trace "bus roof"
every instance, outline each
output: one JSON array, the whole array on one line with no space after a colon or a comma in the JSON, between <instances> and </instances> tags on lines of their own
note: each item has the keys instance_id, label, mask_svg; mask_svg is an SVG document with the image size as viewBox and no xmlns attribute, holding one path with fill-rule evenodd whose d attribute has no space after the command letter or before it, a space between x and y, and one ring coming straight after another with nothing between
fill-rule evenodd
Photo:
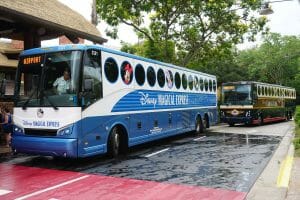
<instances>
[{"instance_id":1,"label":"bus roof","mask_svg":"<svg viewBox=\"0 0 300 200\"><path fill-rule=\"evenodd\" d=\"M48 47L35 48L33 49L25 50L19 55L22 56L27 56L37 54L41 54L45 53L62 51L75 50L84 50L92 48L96 48L102 51L122 56L147 62L164 66L173 68L190 72L194 73L198 73L207 76L214 78L216 78L216 76L194 70L189 69L184 67L180 67L169 63L166 63L151 59L146 58L115 50L110 49L100 45L93 45L75 44L72 44L68 45L64 45Z\"/></svg>"},{"instance_id":2,"label":"bus roof","mask_svg":"<svg viewBox=\"0 0 300 200\"><path fill-rule=\"evenodd\" d=\"M284 86L276 84L265 83L261 82L251 81L238 81L236 82L229 82L223 83L221 84L225 86L228 85L243 85L252 84L256 84L268 86L280 87L290 89L296 89L291 87L285 86Z\"/></svg>"}]
</instances>

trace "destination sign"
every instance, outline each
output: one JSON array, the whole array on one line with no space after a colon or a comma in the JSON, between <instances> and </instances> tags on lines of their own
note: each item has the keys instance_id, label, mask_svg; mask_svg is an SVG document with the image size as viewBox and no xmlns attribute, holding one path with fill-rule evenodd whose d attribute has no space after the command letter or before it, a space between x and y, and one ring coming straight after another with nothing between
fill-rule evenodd
<instances>
[{"instance_id":1,"label":"destination sign","mask_svg":"<svg viewBox=\"0 0 300 200\"><path fill-rule=\"evenodd\" d=\"M37 64L41 63L41 56L34 56L30 57L27 57L23 59L23 63L24 65Z\"/></svg>"},{"instance_id":2,"label":"destination sign","mask_svg":"<svg viewBox=\"0 0 300 200\"><path fill-rule=\"evenodd\" d=\"M223 89L226 90L234 90L235 88L235 86L223 86Z\"/></svg>"}]
</instances>

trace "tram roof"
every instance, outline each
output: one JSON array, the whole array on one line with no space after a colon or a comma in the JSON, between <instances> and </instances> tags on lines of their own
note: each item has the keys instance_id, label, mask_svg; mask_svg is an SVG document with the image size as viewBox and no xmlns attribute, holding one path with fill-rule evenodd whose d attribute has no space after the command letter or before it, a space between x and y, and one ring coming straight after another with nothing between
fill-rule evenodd
<instances>
[{"instance_id":1,"label":"tram roof","mask_svg":"<svg viewBox=\"0 0 300 200\"><path fill-rule=\"evenodd\" d=\"M169 63L165 63L160 61L155 60L146 58L139 56L123 52L117 50L113 50L100 45L92 45L76 44L73 44L69 45L63 45L48 47L35 48L31 49L25 50L19 55L22 56L27 56L36 54L40 54L54 52L62 51L75 50L84 50L94 48L100 49L102 51L118 55L123 56L130 58L135 59L142 61L151 63L168 67L193 73L199 73L199 74L213 78L217 78L215 77L217 76L193 70L187 68L174 65Z\"/></svg>"},{"instance_id":2,"label":"tram roof","mask_svg":"<svg viewBox=\"0 0 300 200\"><path fill-rule=\"evenodd\" d=\"M236 82L230 82L222 83L222 85L230 85L235 84L235 85L239 84L240 85L255 84L266 86L281 87L281 88L292 89L296 89L291 87L285 86L284 86L276 84L265 83L261 82L253 81L238 81Z\"/></svg>"}]
</instances>

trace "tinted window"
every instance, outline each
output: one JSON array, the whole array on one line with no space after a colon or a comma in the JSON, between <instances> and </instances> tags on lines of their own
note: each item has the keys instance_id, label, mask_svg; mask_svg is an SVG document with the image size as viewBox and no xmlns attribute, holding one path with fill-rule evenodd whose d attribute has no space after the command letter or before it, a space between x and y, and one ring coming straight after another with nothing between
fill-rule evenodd
<instances>
[{"instance_id":1,"label":"tinted window","mask_svg":"<svg viewBox=\"0 0 300 200\"><path fill-rule=\"evenodd\" d=\"M84 61L84 62L83 83L82 83L84 91L83 101L82 103L84 107L88 106L93 103L102 98L102 92L101 65L101 61L100 52L97 50L88 50Z\"/></svg>"},{"instance_id":2,"label":"tinted window","mask_svg":"<svg viewBox=\"0 0 300 200\"><path fill-rule=\"evenodd\" d=\"M212 84L212 80L210 78L209 83L209 90L212 91L213 85Z\"/></svg>"},{"instance_id":3,"label":"tinted window","mask_svg":"<svg viewBox=\"0 0 300 200\"><path fill-rule=\"evenodd\" d=\"M203 91L204 89L204 82L203 78L200 77L200 82L199 80L200 84L199 82L200 90Z\"/></svg>"},{"instance_id":4,"label":"tinted window","mask_svg":"<svg viewBox=\"0 0 300 200\"><path fill-rule=\"evenodd\" d=\"M206 78L204 82L205 90L206 91L208 91L209 84L207 79Z\"/></svg>"},{"instance_id":5,"label":"tinted window","mask_svg":"<svg viewBox=\"0 0 300 200\"><path fill-rule=\"evenodd\" d=\"M164 87L165 83L165 75L163 70L161 69L159 69L157 73L157 80L160 87Z\"/></svg>"},{"instance_id":6,"label":"tinted window","mask_svg":"<svg viewBox=\"0 0 300 200\"><path fill-rule=\"evenodd\" d=\"M189 89L192 90L193 90L193 78L190 74L188 79Z\"/></svg>"},{"instance_id":7,"label":"tinted window","mask_svg":"<svg viewBox=\"0 0 300 200\"><path fill-rule=\"evenodd\" d=\"M198 77L195 76L194 79L194 84L195 90L197 90L198 92L199 88L199 82Z\"/></svg>"},{"instance_id":8,"label":"tinted window","mask_svg":"<svg viewBox=\"0 0 300 200\"><path fill-rule=\"evenodd\" d=\"M118 68L117 64L114 59L110 58L108 58L105 62L104 68L105 74L106 77L108 81L113 83L117 81L118 77Z\"/></svg>"},{"instance_id":9,"label":"tinted window","mask_svg":"<svg viewBox=\"0 0 300 200\"><path fill-rule=\"evenodd\" d=\"M169 70L167 70L165 71L166 75L166 80L168 88L170 88L170 90L173 86L173 75L171 71Z\"/></svg>"},{"instance_id":10,"label":"tinted window","mask_svg":"<svg viewBox=\"0 0 300 200\"><path fill-rule=\"evenodd\" d=\"M187 89L187 78L185 74L183 74L182 77L182 85L184 89Z\"/></svg>"},{"instance_id":11,"label":"tinted window","mask_svg":"<svg viewBox=\"0 0 300 200\"><path fill-rule=\"evenodd\" d=\"M129 62L125 61L121 66L121 75L122 79L125 84L130 84L132 82L133 76L133 68Z\"/></svg>"},{"instance_id":12,"label":"tinted window","mask_svg":"<svg viewBox=\"0 0 300 200\"><path fill-rule=\"evenodd\" d=\"M176 72L175 75L175 85L177 89L179 89L181 85L181 80L180 76L178 72Z\"/></svg>"},{"instance_id":13,"label":"tinted window","mask_svg":"<svg viewBox=\"0 0 300 200\"><path fill-rule=\"evenodd\" d=\"M142 86L144 84L145 80L145 71L142 65L140 64L138 64L135 69L135 75L136 81L138 84L138 85Z\"/></svg>"},{"instance_id":14,"label":"tinted window","mask_svg":"<svg viewBox=\"0 0 300 200\"><path fill-rule=\"evenodd\" d=\"M216 92L217 85L216 84L216 80L213 80L213 91Z\"/></svg>"},{"instance_id":15,"label":"tinted window","mask_svg":"<svg viewBox=\"0 0 300 200\"><path fill-rule=\"evenodd\" d=\"M150 86L154 86L155 84L156 79L156 75L153 67L149 66L147 70L147 79Z\"/></svg>"}]
</instances>

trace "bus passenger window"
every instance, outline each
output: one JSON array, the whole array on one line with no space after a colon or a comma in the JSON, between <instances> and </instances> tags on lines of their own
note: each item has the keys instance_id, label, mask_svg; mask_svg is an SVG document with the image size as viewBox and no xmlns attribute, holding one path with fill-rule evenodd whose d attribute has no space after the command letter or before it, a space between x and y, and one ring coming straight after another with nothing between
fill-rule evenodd
<instances>
[{"instance_id":1,"label":"bus passenger window","mask_svg":"<svg viewBox=\"0 0 300 200\"><path fill-rule=\"evenodd\" d=\"M213 80L213 92L216 92L217 85L216 84L216 80Z\"/></svg>"},{"instance_id":2,"label":"bus passenger window","mask_svg":"<svg viewBox=\"0 0 300 200\"><path fill-rule=\"evenodd\" d=\"M200 84L200 90L203 91L204 89L204 81L202 77L200 77L199 86Z\"/></svg>"},{"instance_id":3,"label":"bus passenger window","mask_svg":"<svg viewBox=\"0 0 300 200\"><path fill-rule=\"evenodd\" d=\"M169 70L167 70L165 71L166 75L166 80L168 88L170 88L170 90L173 86L173 75L171 71Z\"/></svg>"},{"instance_id":4,"label":"bus passenger window","mask_svg":"<svg viewBox=\"0 0 300 200\"><path fill-rule=\"evenodd\" d=\"M195 76L194 79L194 86L196 91L200 90L199 89L199 82L198 77Z\"/></svg>"},{"instance_id":5,"label":"bus passenger window","mask_svg":"<svg viewBox=\"0 0 300 200\"><path fill-rule=\"evenodd\" d=\"M209 91L212 92L213 91L212 88L213 90L212 80L210 78L209 83Z\"/></svg>"},{"instance_id":6,"label":"bus passenger window","mask_svg":"<svg viewBox=\"0 0 300 200\"><path fill-rule=\"evenodd\" d=\"M182 85L185 90L187 89L187 78L185 74L183 74L182 77Z\"/></svg>"},{"instance_id":7,"label":"bus passenger window","mask_svg":"<svg viewBox=\"0 0 300 200\"><path fill-rule=\"evenodd\" d=\"M104 66L104 70L105 74L106 77L109 82L113 83L117 81L119 72L118 71L118 66L116 62L113 58L108 58L105 62Z\"/></svg>"},{"instance_id":8,"label":"bus passenger window","mask_svg":"<svg viewBox=\"0 0 300 200\"><path fill-rule=\"evenodd\" d=\"M175 85L177 89L180 89L181 83L181 81L180 76L178 72L176 72L175 75Z\"/></svg>"},{"instance_id":9,"label":"bus passenger window","mask_svg":"<svg viewBox=\"0 0 300 200\"><path fill-rule=\"evenodd\" d=\"M206 78L204 82L205 90L207 93L209 86L208 80Z\"/></svg>"},{"instance_id":10,"label":"bus passenger window","mask_svg":"<svg viewBox=\"0 0 300 200\"><path fill-rule=\"evenodd\" d=\"M148 83L152 88L155 84L156 80L156 75L154 70L153 67L149 66L147 70L147 77Z\"/></svg>"},{"instance_id":11,"label":"bus passenger window","mask_svg":"<svg viewBox=\"0 0 300 200\"><path fill-rule=\"evenodd\" d=\"M138 85L142 86L144 84L145 80L145 71L142 65L140 64L138 64L135 69L135 77L136 81L138 84Z\"/></svg>"},{"instance_id":12,"label":"bus passenger window","mask_svg":"<svg viewBox=\"0 0 300 200\"><path fill-rule=\"evenodd\" d=\"M188 78L189 89L192 90L193 90L193 78L190 74Z\"/></svg>"},{"instance_id":13,"label":"bus passenger window","mask_svg":"<svg viewBox=\"0 0 300 200\"><path fill-rule=\"evenodd\" d=\"M130 63L126 61L121 65L121 76L124 83L128 85L132 82L133 76L133 69Z\"/></svg>"},{"instance_id":14,"label":"bus passenger window","mask_svg":"<svg viewBox=\"0 0 300 200\"><path fill-rule=\"evenodd\" d=\"M163 70L161 69L159 69L157 73L157 77L158 83L161 88L163 88L165 84L165 75Z\"/></svg>"}]
</instances>

